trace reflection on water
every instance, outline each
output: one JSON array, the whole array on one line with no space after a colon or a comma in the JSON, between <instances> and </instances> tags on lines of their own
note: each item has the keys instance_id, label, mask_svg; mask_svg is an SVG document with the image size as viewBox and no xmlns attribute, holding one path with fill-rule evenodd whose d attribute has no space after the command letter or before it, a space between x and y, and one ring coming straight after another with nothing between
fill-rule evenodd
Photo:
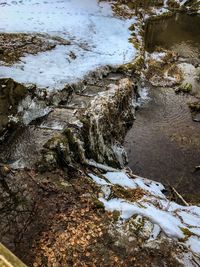
<instances>
[{"instance_id":1,"label":"reflection on water","mask_svg":"<svg viewBox=\"0 0 200 267\"><path fill-rule=\"evenodd\" d=\"M182 57L190 58L192 60L200 62L200 19L200 15L193 16L185 14L180 13L168 18L161 19L157 20L149 21L146 26L145 41L145 47L148 52L153 52L156 47L160 47L173 50L177 52Z\"/></svg>"},{"instance_id":2,"label":"reflection on water","mask_svg":"<svg viewBox=\"0 0 200 267\"><path fill-rule=\"evenodd\" d=\"M196 123L191 120L191 115L188 107L186 103L192 101L192 97L176 95L173 89L159 88L152 88L149 92L150 100L143 105L138 112L133 127L128 133L125 140L125 147L127 151L129 160L129 166L136 174L156 180L160 181L164 183L173 185L183 194L185 193L199 195L200 193L200 171L194 172L195 166L200 165L200 124Z\"/></svg>"},{"instance_id":3,"label":"reflection on water","mask_svg":"<svg viewBox=\"0 0 200 267\"><path fill-rule=\"evenodd\" d=\"M175 15L177 16L173 16L161 19L153 20L149 21L146 26L145 41L146 50L150 52L154 51L156 46L160 46L166 48L170 48L178 43L187 42L191 40L195 43L199 44L200 40L200 17L197 15L195 16L179 13Z\"/></svg>"}]
</instances>

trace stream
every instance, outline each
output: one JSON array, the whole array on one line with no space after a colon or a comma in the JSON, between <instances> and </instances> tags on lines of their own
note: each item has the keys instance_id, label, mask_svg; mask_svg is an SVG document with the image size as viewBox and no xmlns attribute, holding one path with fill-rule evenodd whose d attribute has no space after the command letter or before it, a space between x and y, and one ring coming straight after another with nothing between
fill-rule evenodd
<instances>
[{"instance_id":1,"label":"stream","mask_svg":"<svg viewBox=\"0 0 200 267\"><path fill-rule=\"evenodd\" d=\"M0 24L0 267L2 260L1 243L29 266L150 266L199 266L200 244L200 62L200 14L196 7L200 0L188 6L186 1L157 1L137 0L133 1L61 0L6 0L0 2L1 17ZM187 14L177 11L194 12L194 7L198 15Z\"/></svg>"},{"instance_id":2,"label":"stream","mask_svg":"<svg viewBox=\"0 0 200 267\"><path fill-rule=\"evenodd\" d=\"M200 191L200 172L194 168L200 164L200 123L192 121L190 109L189 110L187 103L197 101L196 97L188 94L176 94L173 87L154 87L147 82L139 87L146 95L139 110L136 115L136 119L132 127L127 134L124 144L128 155L129 161L128 166L132 169L135 174L155 180L159 181L167 185L174 186L187 200L199 201ZM199 16L191 16L183 14L178 15L163 19L151 21L147 24L146 41L145 45L147 52L151 53L155 51L156 47L162 47L177 52L180 58L179 61L191 64L197 68L200 62L199 44L200 38L200 21ZM195 87L196 90L200 88Z\"/></svg>"}]
</instances>

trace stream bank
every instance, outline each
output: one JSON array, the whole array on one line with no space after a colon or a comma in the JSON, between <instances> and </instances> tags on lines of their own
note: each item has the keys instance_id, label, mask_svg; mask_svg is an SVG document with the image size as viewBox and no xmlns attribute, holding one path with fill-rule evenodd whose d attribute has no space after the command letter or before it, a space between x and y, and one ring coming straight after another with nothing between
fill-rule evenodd
<instances>
[{"instance_id":1,"label":"stream bank","mask_svg":"<svg viewBox=\"0 0 200 267\"><path fill-rule=\"evenodd\" d=\"M21 13L31 4L34 8L32 15L23 17L26 23L20 26L21 31L26 32L32 19L36 31L45 31L45 38L49 41L53 38L53 46L44 46L45 51L26 49L17 46L19 57L15 57L10 67L9 62L4 62L1 68L3 75L10 75L14 78L22 79L28 93L23 100L19 99L18 109L11 110L12 119L19 119L18 129L6 135L1 146L1 156L3 163L0 168L1 176L1 240L6 245L30 266L133 266L199 266L199 224L200 212L197 206L178 205L165 196L166 190L162 184L139 177L127 169L115 169L127 161L122 145L127 129L133 122L137 93L136 80L140 73L144 58L143 36L144 22L141 16L144 8L138 0L137 16L133 15L135 7L123 5L117 1L111 3L115 13L111 13L111 5L87 1L86 9L82 10L83 2L69 0L64 8L74 11L69 16L86 23L86 31L81 32L81 40L71 35L74 30L74 25L69 24L71 32L65 32L64 18L59 25L50 23L50 18L55 15L57 19L67 15L62 13L64 2L55 2L56 12L49 1L42 2L42 6L48 9L48 20L41 21L37 13L40 3L33 1L21 1L16 4ZM148 16L162 14L163 3L150 1L150 5L144 5ZM101 43L102 37L121 44L124 49L112 46L111 53L105 53L105 43ZM114 32L98 24L99 18L101 22L105 20L109 23L116 21L119 29L114 28ZM58 77L55 54L64 60L63 70ZM42 61L46 67L50 61L50 71L54 65L56 76L48 77L48 69L38 68ZM3 3L5 14L12 15L16 7L9 1L9 5ZM8 26L11 31L16 31L16 25L9 22L5 16L3 20L3 31ZM79 79L72 83L67 79L73 76L76 66L80 66L76 74ZM87 59L91 70L85 77L85 69L80 69L83 60L88 68ZM97 57L102 65L98 70L92 59ZM37 75L36 86L31 87L27 82L34 81ZM89 41L84 38L89 36L85 33L89 28L91 33ZM46 82L47 78L51 78L43 89L40 82ZM138 50L133 60L129 62L134 50ZM120 36L119 30L123 30L123 40L119 40ZM128 29L131 16L134 24ZM187 9L183 3L179 3L180 8ZM57 29L53 28L47 29L49 22L51 27L56 25ZM64 75L69 66L69 77ZM164 2L164 9L168 14L167 5ZM34 76L27 76L30 69ZM105 66L111 58L111 66ZM130 44L127 39L131 32ZM77 9L80 16L75 16ZM41 19L45 17L42 10ZM22 60L16 64L15 60ZM80 40L80 46L76 44ZM167 83L172 81L168 78ZM26 36L21 36L27 40ZM54 49L55 44L58 49Z\"/></svg>"},{"instance_id":2,"label":"stream bank","mask_svg":"<svg viewBox=\"0 0 200 267\"><path fill-rule=\"evenodd\" d=\"M199 56L200 48L200 36L199 32L200 18L197 14L192 16L184 13L178 13L163 19L150 19L146 26L145 38L146 60L146 68L144 72L145 77L144 81L140 83L141 90L146 92L146 99L137 112L136 119L132 128L128 133L125 140L125 146L128 154L129 162L128 166L138 175L162 182L167 185L173 186L189 201L196 203L200 201L199 197L200 193L200 173L196 168L199 164L200 142L200 125L197 120L198 114L192 114L189 107L190 103L199 103L200 85L199 79L200 71L200 60Z\"/></svg>"}]
</instances>

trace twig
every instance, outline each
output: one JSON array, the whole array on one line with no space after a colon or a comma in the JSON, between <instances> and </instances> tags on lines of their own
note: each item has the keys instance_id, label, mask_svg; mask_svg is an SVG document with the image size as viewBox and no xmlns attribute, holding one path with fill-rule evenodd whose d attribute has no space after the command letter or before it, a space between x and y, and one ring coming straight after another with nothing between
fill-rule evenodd
<instances>
[{"instance_id":1,"label":"twig","mask_svg":"<svg viewBox=\"0 0 200 267\"><path fill-rule=\"evenodd\" d=\"M95 168L100 169L104 171L111 172L116 172L120 170L118 169L116 169L103 164L101 164L91 160L86 160L86 164L90 166L95 167Z\"/></svg>"},{"instance_id":2,"label":"twig","mask_svg":"<svg viewBox=\"0 0 200 267\"><path fill-rule=\"evenodd\" d=\"M184 205L189 206L189 205L184 199L177 191L174 187L170 185L170 186L173 191L184 204Z\"/></svg>"}]
</instances>

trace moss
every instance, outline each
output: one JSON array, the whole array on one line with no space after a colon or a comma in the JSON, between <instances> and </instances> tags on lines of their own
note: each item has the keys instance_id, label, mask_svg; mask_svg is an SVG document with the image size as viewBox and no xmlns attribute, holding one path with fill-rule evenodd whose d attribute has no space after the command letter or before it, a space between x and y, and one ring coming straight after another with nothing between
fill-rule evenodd
<instances>
[{"instance_id":1,"label":"moss","mask_svg":"<svg viewBox=\"0 0 200 267\"><path fill-rule=\"evenodd\" d=\"M93 203L95 208L97 209L101 209L105 210L104 204L97 198L93 198Z\"/></svg>"},{"instance_id":2,"label":"moss","mask_svg":"<svg viewBox=\"0 0 200 267\"><path fill-rule=\"evenodd\" d=\"M133 45L135 48L135 49L139 50L140 49L140 45L138 41L132 38L133 39L129 39L129 40Z\"/></svg>"},{"instance_id":3,"label":"moss","mask_svg":"<svg viewBox=\"0 0 200 267\"><path fill-rule=\"evenodd\" d=\"M133 23L129 28L130 31L134 31L135 29L135 25Z\"/></svg>"},{"instance_id":4,"label":"moss","mask_svg":"<svg viewBox=\"0 0 200 267\"><path fill-rule=\"evenodd\" d=\"M130 229L133 233L134 235L139 236L140 236L140 235L143 231L143 230L145 223L146 218L141 216L137 214L135 215L129 220L128 224L131 226Z\"/></svg>"},{"instance_id":5,"label":"moss","mask_svg":"<svg viewBox=\"0 0 200 267\"><path fill-rule=\"evenodd\" d=\"M130 1L127 3L127 4L130 9L134 9L135 7L135 3Z\"/></svg>"},{"instance_id":6,"label":"moss","mask_svg":"<svg viewBox=\"0 0 200 267\"><path fill-rule=\"evenodd\" d=\"M131 199L131 198L133 194L131 191L131 190L126 189L123 187L119 185L114 185L116 186L113 186L112 190L112 194L111 198L115 197L120 198L124 198L128 200Z\"/></svg>"},{"instance_id":7,"label":"moss","mask_svg":"<svg viewBox=\"0 0 200 267\"><path fill-rule=\"evenodd\" d=\"M141 55L139 55L133 62L125 64L119 67L119 71L125 72L130 71L135 72L133 71L140 70L141 70L143 66L144 62L144 57Z\"/></svg>"},{"instance_id":8,"label":"moss","mask_svg":"<svg viewBox=\"0 0 200 267\"><path fill-rule=\"evenodd\" d=\"M72 151L74 160L77 162L82 162L82 164L85 160L84 150L83 149L80 144L81 144L81 138L80 138L78 133L76 133L74 129L74 132L73 129L69 128L67 128L64 133L67 138L69 147L69 150Z\"/></svg>"},{"instance_id":9,"label":"moss","mask_svg":"<svg viewBox=\"0 0 200 267\"><path fill-rule=\"evenodd\" d=\"M64 133L66 136L68 140L69 145L71 150L73 150L77 148L77 144L75 143L77 143L72 131L70 128L67 128L64 132Z\"/></svg>"},{"instance_id":10,"label":"moss","mask_svg":"<svg viewBox=\"0 0 200 267\"><path fill-rule=\"evenodd\" d=\"M12 79L2 78L4 79L0 79L0 136L4 133L6 133L4 137L5 138L9 133L10 132L16 130L16 124L20 124L20 120L16 117L16 120L11 121L9 120L9 116L14 117L18 112L18 105L21 100L26 96L27 92L27 88L21 84L17 83Z\"/></svg>"},{"instance_id":11,"label":"moss","mask_svg":"<svg viewBox=\"0 0 200 267\"><path fill-rule=\"evenodd\" d=\"M65 143L66 141L66 140L63 135L59 134L55 135L49 140L48 141L44 146L46 148L50 149L54 149L61 143Z\"/></svg>"},{"instance_id":12,"label":"moss","mask_svg":"<svg viewBox=\"0 0 200 267\"><path fill-rule=\"evenodd\" d=\"M112 216L113 214L113 218L114 222L117 222L118 221L120 216L120 212L118 210L114 210Z\"/></svg>"},{"instance_id":13,"label":"moss","mask_svg":"<svg viewBox=\"0 0 200 267\"><path fill-rule=\"evenodd\" d=\"M190 237L195 234L191 232L188 228L180 227L180 228L183 233L185 237L180 241L184 242L187 241L189 237Z\"/></svg>"},{"instance_id":14,"label":"moss","mask_svg":"<svg viewBox=\"0 0 200 267\"><path fill-rule=\"evenodd\" d=\"M190 93L192 90L192 85L193 84L185 83L181 85L174 91L177 93L183 92L184 93Z\"/></svg>"},{"instance_id":15,"label":"moss","mask_svg":"<svg viewBox=\"0 0 200 267\"><path fill-rule=\"evenodd\" d=\"M114 185L112 188L112 194L110 195L110 199L113 198L121 198L125 199L129 201L135 201L143 197L144 193L143 190L138 188L139 189L126 189L123 187L119 185Z\"/></svg>"},{"instance_id":16,"label":"moss","mask_svg":"<svg viewBox=\"0 0 200 267\"><path fill-rule=\"evenodd\" d=\"M39 171L43 172L46 169L50 169L52 170L58 166L67 166L71 161L71 153L69 149L68 142L68 140L65 135L61 134L56 134L58 135L54 135L50 140L49 139L43 147L42 153L42 157L41 161L37 164Z\"/></svg>"},{"instance_id":17,"label":"moss","mask_svg":"<svg viewBox=\"0 0 200 267\"><path fill-rule=\"evenodd\" d=\"M22 99L25 95L27 91L26 87L24 87L24 86L20 84L16 84L16 87L15 87L13 92L14 98L18 101Z\"/></svg>"}]
</instances>

